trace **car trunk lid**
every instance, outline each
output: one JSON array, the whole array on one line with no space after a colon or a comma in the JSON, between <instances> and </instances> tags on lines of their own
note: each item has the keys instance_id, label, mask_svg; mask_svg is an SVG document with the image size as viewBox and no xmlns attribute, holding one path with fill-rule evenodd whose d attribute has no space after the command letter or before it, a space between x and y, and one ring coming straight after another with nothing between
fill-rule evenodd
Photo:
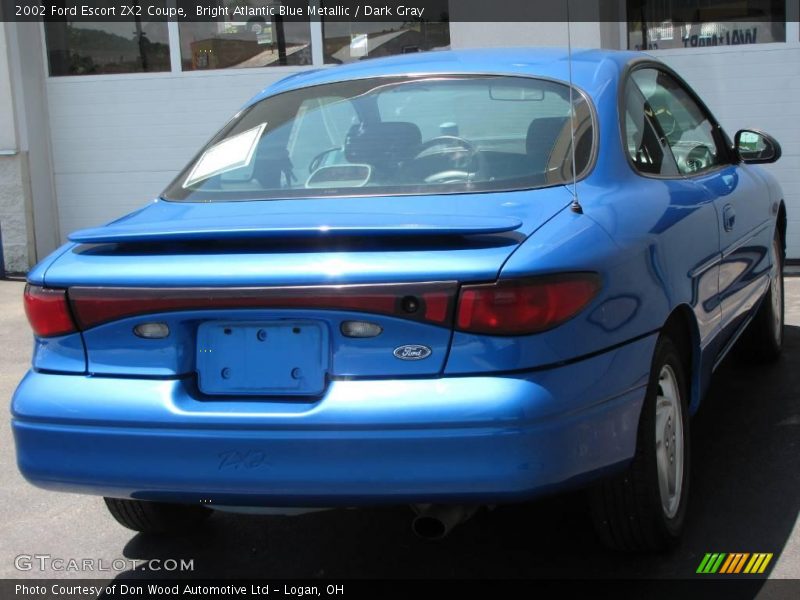
<instances>
[{"instance_id":1,"label":"car trunk lid","mask_svg":"<svg viewBox=\"0 0 800 600\"><path fill-rule=\"evenodd\" d=\"M525 192L436 197L332 199L206 204L157 201L149 207L104 227L74 233L75 245L52 263L43 277L46 286L66 288L86 346L89 372L99 375L197 377L199 394L314 396L329 378L437 375L443 371L450 342L459 282L494 281L508 257L530 234L570 203L564 187ZM163 324L169 335L151 339L136 333L152 323ZM347 334L348 322L380 333L369 338ZM402 211L389 210L402 202Z\"/></svg>"},{"instance_id":2,"label":"car trunk lid","mask_svg":"<svg viewBox=\"0 0 800 600\"><path fill-rule=\"evenodd\" d=\"M157 201L139 211L104 226L76 232L69 237L77 244L50 265L43 279L51 288L75 285L180 287L191 286L305 285L453 280L492 281L506 260L524 239L569 203L570 196L562 186L532 191L430 196L339 198L207 203Z\"/></svg>"}]
</instances>

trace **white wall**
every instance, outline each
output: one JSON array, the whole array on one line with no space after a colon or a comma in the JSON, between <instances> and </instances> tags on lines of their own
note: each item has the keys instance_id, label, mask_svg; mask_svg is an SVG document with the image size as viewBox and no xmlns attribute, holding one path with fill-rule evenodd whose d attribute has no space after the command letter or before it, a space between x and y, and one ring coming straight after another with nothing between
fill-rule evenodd
<instances>
[{"instance_id":1,"label":"white wall","mask_svg":"<svg viewBox=\"0 0 800 600\"><path fill-rule=\"evenodd\" d=\"M271 83L303 68L277 67L271 69L231 70L202 73L65 77L48 78L47 86L54 174L58 200L59 228L62 239L73 230L106 222L141 206L155 197L199 149L235 112L244 102Z\"/></svg>"},{"instance_id":2,"label":"white wall","mask_svg":"<svg viewBox=\"0 0 800 600\"><path fill-rule=\"evenodd\" d=\"M492 23L472 22L451 23L451 47L456 48L530 46L567 46L568 40L567 22L527 23L503 22ZM570 32L573 47L582 47L589 48L601 46L601 24L594 22L579 22L570 24Z\"/></svg>"},{"instance_id":3,"label":"white wall","mask_svg":"<svg viewBox=\"0 0 800 600\"><path fill-rule=\"evenodd\" d=\"M11 77L15 120L19 153L23 160L24 189L27 194L28 262L31 265L55 248L62 241L57 228L57 206L52 169L49 120L46 100L44 63L41 24L36 22L21 23L8 22L4 24L7 38L7 57Z\"/></svg>"}]
</instances>

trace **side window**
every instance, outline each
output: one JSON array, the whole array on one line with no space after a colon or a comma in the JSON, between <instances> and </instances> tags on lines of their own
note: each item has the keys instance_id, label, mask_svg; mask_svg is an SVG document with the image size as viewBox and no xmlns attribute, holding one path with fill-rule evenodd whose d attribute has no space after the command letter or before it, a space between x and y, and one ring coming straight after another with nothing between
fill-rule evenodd
<instances>
[{"instance_id":1,"label":"side window","mask_svg":"<svg viewBox=\"0 0 800 600\"><path fill-rule=\"evenodd\" d=\"M625 117L624 128L626 148L632 163L638 171L646 174L670 177L678 176L678 170L671 152L662 137L658 134L652 111L636 84L629 80L626 85L625 92Z\"/></svg>"},{"instance_id":2,"label":"side window","mask_svg":"<svg viewBox=\"0 0 800 600\"><path fill-rule=\"evenodd\" d=\"M727 154L718 131L709 117L678 82L666 73L653 69L639 69L632 74L631 79L636 85L644 98L659 131L659 137L665 138L671 150L680 173L686 175L696 174L713 168L728 161Z\"/></svg>"}]
</instances>

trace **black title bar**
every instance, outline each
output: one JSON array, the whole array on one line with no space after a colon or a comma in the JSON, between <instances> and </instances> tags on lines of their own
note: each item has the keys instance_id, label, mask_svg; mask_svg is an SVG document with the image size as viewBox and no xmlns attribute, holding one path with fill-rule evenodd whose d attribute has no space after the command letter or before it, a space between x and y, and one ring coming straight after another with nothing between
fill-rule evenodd
<instances>
[{"instance_id":1,"label":"black title bar","mask_svg":"<svg viewBox=\"0 0 800 600\"><path fill-rule=\"evenodd\" d=\"M143 600L153 598L185 598L213 600L245 600L257 598L261 600L303 600L307 597L337 600L365 598L371 600L415 599L425 595L445 595L455 597L504 598L513 599L581 597L592 598L607 596L622 600L645 598L649 600L687 600L702 599L749 600L759 595L768 598L796 598L799 590L798 580L762 580L744 576L723 580L717 579L619 580L610 579L590 580L541 579L535 580L414 580L350 580L334 579L282 580L216 579L147 579L120 577L113 579L0 579L0 595L5 600Z\"/></svg>"},{"instance_id":2,"label":"black title bar","mask_svg":"<svg viewBox=\"0 0 800 600\"><path fill-rule=\"evenodd\" d=\"M656 6L644 0L360 0L250 0L243 2L232 0L0 0L0 21L29 21L56 20L76 22L143 21L227 21L242 22L280 18L289 21L320 20L346 22L437 22L448 21L471 22L614 22L642 19ZM725 2L717 7L698 1L696 6L682 2L675 2L665 7L658 3L659 21L663 20L670 7L674 8L673 22L700 22L736 20L783 21L786 15L760 12L733 15Z\"/></svg>"}]
</instances>

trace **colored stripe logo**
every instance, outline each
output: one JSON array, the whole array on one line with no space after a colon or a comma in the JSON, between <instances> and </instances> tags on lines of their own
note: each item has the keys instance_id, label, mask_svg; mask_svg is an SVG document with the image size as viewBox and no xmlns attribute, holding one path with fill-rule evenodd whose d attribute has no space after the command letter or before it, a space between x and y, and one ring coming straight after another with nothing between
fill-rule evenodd
<instances>
[{"instance_id":1,"label":"colored stripe logo","mask_svg":"<svg viewBox=\"0 0 800 600\"><path fill-rule=\"evenodd\" d=\"M697 569L696 573L701 574L763 574L773 557L773 553L706 553L703 559Z\"/></svg>"}]
</instances>

